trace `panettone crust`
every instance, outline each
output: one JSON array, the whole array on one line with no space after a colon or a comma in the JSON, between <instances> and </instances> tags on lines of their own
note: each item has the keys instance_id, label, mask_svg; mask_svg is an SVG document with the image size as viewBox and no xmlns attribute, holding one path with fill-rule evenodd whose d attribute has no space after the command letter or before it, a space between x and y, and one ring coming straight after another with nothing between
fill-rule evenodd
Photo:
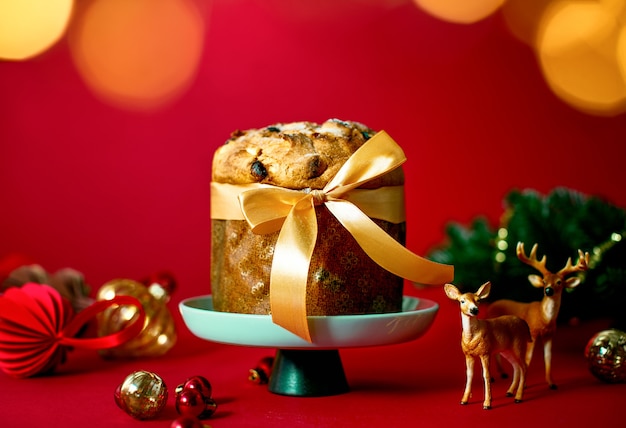
<instances>
[{"instance_id":1,"label":"panettone crust","mask_svg":"<svg viewBox=\"0 0 626 428\"><path fill-rule=\"evenodd\" d=\"M332 178L351 155L366 141L373 136L376 132L359 123L334 120L330 120L320 124L305 122L298 122L287 124L275 124L264 128L244 131L235 131L227 142L216 150L213 160L212 180L219 183L238 184L261 183L292 189L322 189ZM399 168L365 184L361 188L374 188L404 184L403 170Z\"/></svg>"}]
</instances>

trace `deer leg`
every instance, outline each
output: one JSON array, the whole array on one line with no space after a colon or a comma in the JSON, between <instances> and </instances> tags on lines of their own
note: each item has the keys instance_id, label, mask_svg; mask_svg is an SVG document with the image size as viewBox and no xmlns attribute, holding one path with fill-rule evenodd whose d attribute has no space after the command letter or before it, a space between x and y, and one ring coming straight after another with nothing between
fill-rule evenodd
<instances>
[{"instance_id":1,"label":"deer leg","mask_svg":"<svg viewBox=\"0 0 626 428\"><path fill-rule=\"evenodd\" d=\"M509 397L515 396L515 402L519 403L523 400L523 395L526 379L526 370L527 368L523 358L523 349L518 349L516 354L507 355L507 360L512 364L514 372L513 376L513 380L506 394Z\"/></svg>"},{"instance_id":2,"label":"deer leg","mask_svg":"<svg viewBox=\"0 0 626 428\"><path fill-rule=\"evenodd\" d=\"M487 410L491 408L491 380L489 367L490 363L490 355L487 354L480 357L482 365L485 395L483 405L483 409Z\"/></svg>"},{"instance_id":3,"label":"deer leg","mask_svg":"<svg viewBox=\"0 0 626 428\"><path fill-rule=\"evenodd\" d=\"M512 362L513 370L513 379L509 388L507 391L506 396L511 397L513 396L519 384L520 378L520 374L519 363L517 362Z\"/></svg>"},{"instance_id":4,"label":"deer leg","mask_svg":"<svg viewBox=\"0 0 626 428\"><path fill-rule=\"evenodd\" d=\"M547 382L550 389L557 389L557 385L553 382L551 374L551 368L552 346L552 338L545 338L544 341L544 356L545 374L545 378Z\"/></svg>"},{"instance_id":5,"label":"deer leg","mask_svg":"<svg viewBox=\"0 0 626 428\"><path fill-rule=\"evenodd\" d=\"M504 371L502 364L502 359L500 354L496 354L495 358L497 371L500 376L500 378L504 379L508 378L508 374Z\"/></svg>"},{"instance_id":6,"label":"deer leg","mask_svg":"<svg viewBox=\"0 0 626 428\"><path fill-rule=\"evenodd\" d=\"M520 376L519 383L517 386L517 391L515 397L515 402L518 403L522 402L524 389L525 387L526 379L527 367L524 361L520 357L519 366Z\"/></svg>"},{"instance_id":7,"label":"deer leg","mask_svg":"<svg viewBox=\"0 0 626 428\"><path fill-rule=\"evenodd\" d=\"M518 387L520 380L520 363L521 357L518 357L508 352L502 354L512 366L513 370L513 378L511 383L506 393L506 397L513 397Z\"/></svg>"},{"instance_id":8,"label":"deer leg","mask_svg":"<svg viewBox=\"0 0 626 428\"><path fill-rule=\"evenodd\" d=\"M529 367L533 356L534 346L536 342L537 338L533 337L531 342L528 342L527 345L525 357L525 361L526 367Z\"/></svg>"},{"instance_id":9,"label":"deer leg","mask_svg":"<svg viewBox=\"0 0 626 428\"><path fill-rule=\"evenodd\" d=\"M473 378L474 368L474 359L471 355L466 355L466 384L463 396L461 402L462 406L463 405L467 404L471 393L471 387Z\"/></svg>"}]
</instances>

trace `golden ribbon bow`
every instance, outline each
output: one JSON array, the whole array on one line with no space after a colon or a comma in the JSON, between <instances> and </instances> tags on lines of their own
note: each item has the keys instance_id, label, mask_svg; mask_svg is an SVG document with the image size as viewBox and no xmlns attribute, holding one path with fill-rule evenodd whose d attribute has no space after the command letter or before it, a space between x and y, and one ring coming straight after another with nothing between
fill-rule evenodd
<instances>
[{"instance_id":1,"label":"golden ribbon bow","mask_svg":"<svg viewBox=\"0 0 626 428\"><path fill-rule=\"evenodd\" d=\"M453 266L436 263L415 255L381 229L349 199L347 193L365 183L392 171L406 161L405 153L386 132L380 131L357 150L344 164L323 190L313 190L306 192L278 187L263 187L245 191L239 194L241 209L253 232L259 234L267 234L280 230L275 247L270 279L270 303L273 322L283 327L312 343L306 316L306 294L309 266L317 237L317 222L314 206L324 204L328 209L355 239L368 256L383 268L396 275L420 284L443 284L453 280Z\"/></svg>"}]
</instances>

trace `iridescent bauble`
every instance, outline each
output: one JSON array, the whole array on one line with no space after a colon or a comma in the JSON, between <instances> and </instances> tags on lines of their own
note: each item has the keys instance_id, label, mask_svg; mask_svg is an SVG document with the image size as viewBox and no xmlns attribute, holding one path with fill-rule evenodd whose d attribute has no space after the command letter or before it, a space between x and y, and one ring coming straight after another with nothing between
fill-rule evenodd
<instances>
[{"instance_id":1,"label":"iridescent bauble","mask_svg":"<svg viewBox=\"0 0 626 428\"><path fill-rule=\"evenodd\" d=\"M138 336L122 345L114 348L100 351L101 356L108 358L150 357L163 355L173 347L177 339L177 335L172 314L167 306L169 295L162 287L155 283L148 287L136 281L128 279L116 279L104 284L98 291L96 300L108 300L117 295L127 295L137 298L141 303L146 315L146 320L144 328ZM138 315L135 307L117 305L109 308L98 316L98 336L105 336L116 332L120 330Z\"/></svg>"},{"instance_id":2,"label":"iridescent bauble","mask_svg":"<svg viewBox=\"0 0 626 428\"><path fill-rule=\"evenodd\" d=\"M616 329L610 329L599 332L590 339L585 350L585 356L589 364L589 369L593 375L602 380L609 383L620 383L626 381L626 333Z\"/></svg>"},{"instance_id":3,"label":"iridescent bauble","mask_svg":"<svg viewBox=\"0 0 626 428\"><path fill-rule=\"evenodd\" d=\"M155 418L165 406L167 402L168 393L166 384L157 374L147 371L136 371L127 376L121 384L116 389L114 395L115 401L118 406L128 414L134 418L142 420Z\"/></svg>"}]
</instances>

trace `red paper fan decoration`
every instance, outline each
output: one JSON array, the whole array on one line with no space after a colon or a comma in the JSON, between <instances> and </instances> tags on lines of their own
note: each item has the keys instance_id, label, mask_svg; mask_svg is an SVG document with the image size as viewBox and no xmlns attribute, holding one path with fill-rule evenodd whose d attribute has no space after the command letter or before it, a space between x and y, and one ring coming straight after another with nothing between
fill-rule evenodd
<instances>
[{"instance_id":1,"label":"red paper fan decoration","mask_svg":"<svg viewBox=\"0 0 626 428\"><path fill-rule=\"evenodd\" d=\"M64 362L69 348L76 347L91 349L104 349L117 346L135 337L142 330L145 320L145 315L141 303L135 298L128 296L116 296L110 300L98 301L77 314L75 314L68 300L62 297L57 290L47 285L29 283L19 288L9 288L0 298L0 369L13 377L24 378L53 371L57 365ZM119 332L103 337L82 339L74 337L87 322L108 307L119 305L131 305L136 307L140 314L135 321Z\"/></svg>"}]
</instances>

